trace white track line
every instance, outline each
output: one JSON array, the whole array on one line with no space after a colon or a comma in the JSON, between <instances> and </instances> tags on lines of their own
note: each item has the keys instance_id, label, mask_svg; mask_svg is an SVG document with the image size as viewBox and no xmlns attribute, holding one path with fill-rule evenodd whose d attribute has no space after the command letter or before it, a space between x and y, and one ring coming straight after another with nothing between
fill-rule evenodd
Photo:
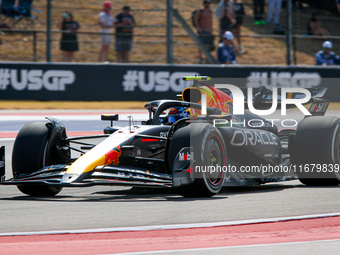
<instances>
[{"instance_id":1,"label":"white track line","mask_svg":"<svg viewBox=\"0 0 340 255\"><path fill-rule=\"evenodd\" d=\"M0 138L0 142L5 141L13 141L16 139L14 138Z\"/></svg>"},{"instance_id":2,"label":"white track line","mask_svg":"<svg viewBox=\"0 0 340 255\"><path fill-rule=\"evenodd\" d=\"M55 115L51 114L49 115L9 115L1 116L0 114L0 122L15 121L47 121L44 116L50 116L59 120L68 121L82 121L86 120L91 121L101 121L101 116L100 114L92 115L94 114L84 115ZM139 113L137 114L120 114L119 116L119 120L128 120L128 116L132 116L136 120L134 121L147 120L148 118L148 114L146 113Z\"/></svg>"},{"instance_id":3,"label":"white track line","mask_svg":"<svg viewBox=\"0 0 340 255\"><path fill-rule=\"evenodd\" d=\"M203 223L181 224L164 225L146 226L127 227L107 228L90 229L70 230L41 231L33 232L20 232L0 233L0 236L8 236L31 235L39 235L62 234L99 233L112 232L142 231L163 230L183 229L198 228L216 227L227 226L239 225L252 224L264 223L279 222L295 220L311 219L331 217L340 216L340 212L335 213L321 214L308 215L294 216L274 218L260 219L241 220L235 221L219 222L211 223Z\"/></svg>"}]
</instances>

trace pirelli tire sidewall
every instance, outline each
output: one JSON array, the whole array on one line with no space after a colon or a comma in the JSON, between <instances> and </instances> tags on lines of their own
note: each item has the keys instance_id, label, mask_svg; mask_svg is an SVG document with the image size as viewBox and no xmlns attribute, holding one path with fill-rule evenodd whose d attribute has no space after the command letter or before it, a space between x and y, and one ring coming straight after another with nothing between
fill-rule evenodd
<instances>
[{"instance_id":1,"label":"pirelli tire sidewall","mask_svg":"<svg viewBox=\"0 0 340 255\"><path fill-rule=\"evenodd\" d=\"M326 186L339 184L339 179L338 181L339 173L335 169L336 165L340 164L339 152L340 140L340 118L331 116L317 116L313 117L307 117L301 121L297 129L295 136L290 145L291 157L291 161L295 168L296 173L302 183L308 185ZM327 166L327 171L318 171L315 166Z\"/></svg>"},{"instance_id":2,"label":"pirelli tire sidewall","mask_svg":"<svg viewBox=\"0 0 340 255\"><path fill-rule=\"evenodd\" d=\"M212 166L216 166L217 164L222 167L227 164L227 159L226 148L222 136L218 130L209 123L191 123L186 129L186 135L189 136L189 142L191 150L190 154L194 157L190 159L191 166L190 175L192 176L192 180L190 184L176 187L178 193L185 197L210 197L219 193L222 188L225 181L226 173L222 171L218 172L217 171L210 173L205 167Z\"/></svg>"},{"instance_id":3,"label":"pirelli tire sidewall","mask_svg":"<svg viewBox=\"0 0 340 255\"><path fill-rule=\"evenodd\" d=\"M222 136L218 129L210 124L204 123L196 123L190 126L190 131L191 145L193 149L195 162L194 165L194 177L197 182L203 182L208 191L212 194L216 194L222 189L225 179L227 173L225 172L223 167L227 165L227 153L225 144Z\"/></svg>"}]
</instances>

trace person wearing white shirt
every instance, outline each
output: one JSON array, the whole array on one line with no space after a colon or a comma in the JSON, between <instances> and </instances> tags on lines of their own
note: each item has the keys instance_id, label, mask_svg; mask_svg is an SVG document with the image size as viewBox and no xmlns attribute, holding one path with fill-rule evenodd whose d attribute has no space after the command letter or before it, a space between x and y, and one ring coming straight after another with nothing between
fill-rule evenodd
<instances>
[{"instance_id":1,"label":"person wearing white shirt","mask_svg":"<svg viewBox=\"0 0 340 255\"><path fill-rule=\"evenodd\" d=\"M105 1L103 5L103 11L99 14L98 18L98 22L100 27L101 37L101 48L99 56L99 62L102 62L107 61L110 46L112 42L112 36L113 20L111 16L112 3L108 1Z\"/></svg>"}]
</instances>

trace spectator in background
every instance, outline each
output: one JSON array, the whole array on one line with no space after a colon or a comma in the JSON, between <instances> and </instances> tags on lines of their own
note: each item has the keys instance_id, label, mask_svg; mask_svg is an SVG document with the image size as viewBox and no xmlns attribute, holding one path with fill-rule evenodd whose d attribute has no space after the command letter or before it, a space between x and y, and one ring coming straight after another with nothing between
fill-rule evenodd
<instances>
[{"instance_id":1,"label":"spectator in background","mask_svg":"<svg viewBox=\"0 0 340 255\"><path fill-rule=\"evenodd\" d=\"M134 18L130 13L130 7L128 6L124 6L121 13L120 13L115 17L114 21L114 25L116 29L116 33L115 38L116 39L115 46L117 53L117 62L126 63L130 62L129 56L129 52L131 51L133 39L133 27L135 26L135 22Z\"/></svg>"},{"instance_id":2,"label":"spectator in background","mask_svg":"<svg viewBox=\"0 0 340 255\"><path fill-rule=\"evenodd\" d=\"M79 50L77 36L76 32L79 30L80 26L78 22L73 20L73 16L71 12L66 12L62 14L57 23L57 28L63 31L62 34L60 44L60 49L62 52L62 58L63 62L72 62L73 60L74 52Z\"/></svg>"},{"instance_id":3,"label":"spectator in background","mask_svg":"<svg viewBox=\"0 0 340 255\"><path fill-rule=\"evenodd\" d=\"M265 0L253 0L253 9L255 22L253 23L256 25L261 25L261 24L265 25L266 23L267 22L263 19L265 4Z\"/></svg>"},{"instance_id":4,"label":"spectator in background","mask_svg":"<svg viewBox=\"0 0 340 255\"><path fill-rule=\"evenodd\" d=\"M307 26L307 34L310 35L315 35L327 37L329 36L327 29L323 28L319 19L319 15L318 12L313 12L311 18L308 23Z\"/></svg>"},{"instance_id":5,"label":"spectator in background","mask_svg":"<svg viewBox=\"0 0 340 255\"><path fill-rule=\"evenodd\" d=\"M99 56L99 62L103 62L108 60L109 49L112 42L112 35L113 21L111 15L112 3L108 1L107 1L103 3L103 11L99 13L98 20L98 21L100 28L101 36L100 34L101 40L101 48Z\"/></svg>"},{"instance_id":6,"label":"spectator in background","mask_svg":"<svg viewBox=\"0 0 340 255\"><path fill-rule=\"evenodd\" d=\"M322 46L323 46L323 50L319 51L316 55L316 65L330 66L331 65L339 65L340 63L340 57L336 55L335 54L335 53L331 51L333 45L332 44L330 41L325 41Z\"/></svg>"},{"instance_id":7,"label":"spectator in background","mask_svg":"<svg viewBox=\"0 0 340 255\"><path fill-rule=\"evenodd\" d=\"M302 3L302 0L293 0L293 7L296 8L296 1L298 5L298 9L301 11L305 11L304 10Z\"/></svg>"},{"instance_id":8,"label":"spectator in background","mask_svg":"<svg viewBox=\"0 0 340 255\"><path fill-rule=\"evenodd\" d=\"M236 18L236 22L233 27L232 30L232 31L236 38L238 44L239 54L243 54L246 53L246 52L241 44L241 27L244 21L245 11L242 3L241 0L234 0L234 9Z\"/></svg>"},{"instance_id":9,"label":"spectator in background","mask_svg":"<svg viewBox=\"0 0 340 255\"><path fill-rule=\"evenodd\" d=\"M220 0L219 4L218 5L215 10L215 13L217 17L219 20L224 16L224 12L226 5L228 6L231 12L231 15L233 15L233 14L232 10L234 5L234 1L232 0Z\"/></svg>"},{"instance_id":10,"label":"spectator in background","mask_svg":"<svg viewBox=\"0 0 340 255\"><path fill-rule=\"evenodd\" d=\"M340 0L335 0L337 7L339 15L340 15Z\"/></svg>"},{"instance_id":11,"label":"spectator in background","mask_svg":"<svg viewBox=\"0 0 340 255\"><path fill-rule=\"evenodd\" d=\"M282 0L269 0L268 3L268 10L266 22L267 24L271 24L273 19L273 22L275 26L279 26L279 22L281 9L282 5Z\"/></svg>"},{"instance_id":12,"label":"spectator in background","mask_svg":"<svg viewBox=\"0 0 340 255\"><path fill-rule=\"evenodd\" d=\"M217 59L219 63L224 64L236 64L236 55L238 54L238 50L234 42L234 37L232 32L228 31L226 31L223 36L223 42L220 43L218 47L217 54Z\"/></svg>"},{"instance_id":13,"label":"spectator in background","mask_svg":"<svg viewBox=\"0 0 340 255\"><path fill-rule=\"evenodd\" d=\"M236 22L236 20L233 15L234 11L234 7L233 2L230 1L232 0L224 0L223 6L222 4L223 9L220 15L221 17L219 20L220 23L219 24L220 42L223 42L223 36L226 30L227 31L231 31L234 26L235 26ZM215 12L216 14L216 9Z\"/></svg>"},{"instance_id":14,"label":"spectator in background","mask_svg":"<svg viewBox=\"0 0 340 255\"><path fill-rule=\"evenodd\" d=\"M197 11L195 15L194 20L197 30L198 35L207 49L209 50L209 46L210 48L212 41L211 43L213 25L212 12L210 8L210 0L204 0L203 3L203 7L197 10ZM200 50L198 51L199 57L199 63L203 63L204 61L203 55L201 51Z\"/></svg>"}]
</instances>

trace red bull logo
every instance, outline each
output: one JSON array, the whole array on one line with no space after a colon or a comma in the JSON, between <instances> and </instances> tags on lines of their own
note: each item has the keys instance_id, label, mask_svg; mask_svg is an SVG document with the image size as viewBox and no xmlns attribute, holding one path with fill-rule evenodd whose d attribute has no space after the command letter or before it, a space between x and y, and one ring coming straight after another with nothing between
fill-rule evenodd
<instances>
[{"instance_id":1,"label":"red bull logo","mask_svg":"<svg viewBox=\"0 0 340 255\"><path fill-rule=\"evenodd\" d=\"M121 152L120 145L117 145L117 147L111 150L107 153L105 155L105 165L118 165L119 163L119 157L121 156Z\"/></svg>"},{"instance_id":2,"label":"red bull logo","mask_svg":"<svg viewBox=\"0 0 340 255\"><path fill-rule=\"evenodd\" d=\"M208 85L204 85L206 86L198 87L193 87L185 89L182 94L183 95L182 97L184 101L188 101L196 103L202 104L201 99L202 101L202 94L206 95L206 106L208 107L217 108L221 110L223 114L230 113L231 109L233 105L233 99L227 94L220 90ZM200 112L202 111L197 109L197 114L199 115L203 114Z\"/></svg>"},{"instance_id":3,"label":"red bull logo","mask_svg":"<svg viewBox=\"0 0 340 255\"><path fill-rule=\"evenodd\" d=\"M231 99L228 101L224 102L223 108L221 110L225 113L230 113L230 107L232 107L233 103Z\"/></svg>"},{"instance_id":4,"label":"red bull logo","mask_svg":"<svg viewBox=\"0 0 340 255\"><path fill-rule=\"evenodd\" d=\"M206 86L206 88L200 88L204 91L205 91L208 96L207 99L207 106L209 107L216 108L220 109L223 113L230 113L230 109L229 106L233 104L232 98L228 95L220 90L215 88L211 86Z\"/></svg>"}]
</instances>

